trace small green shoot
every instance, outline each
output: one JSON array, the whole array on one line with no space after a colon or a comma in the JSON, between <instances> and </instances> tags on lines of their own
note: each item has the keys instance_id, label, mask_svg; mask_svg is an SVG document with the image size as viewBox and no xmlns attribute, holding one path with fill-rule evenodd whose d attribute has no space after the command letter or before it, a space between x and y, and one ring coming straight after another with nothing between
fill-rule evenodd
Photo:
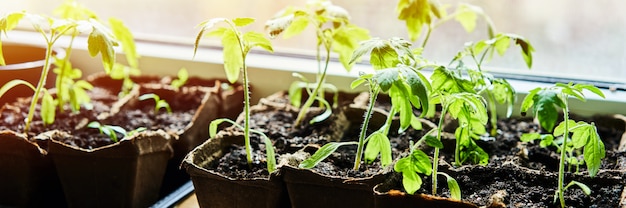
<instances>
[{"instance_id":1,"label":"small green shoot","mask_svg":"<svg viewBox=\"0 0 626 208\"><path fill-rule=\"evenodd\" d=\"M330 56L331 51L336 52L339 56L339 60L347 71L351 70L350 57L353 52L358 46L359 41L365 40L370 38L367 30L352 24L348 13L344 8L334 5L329 0L316 0L308 2L307 8L297 8L289 7L281 11L272 19L266 22L266 28L272 38L282 34L285 39L301 33L310 25L314 26L317 39L317 51L318 71L313 90L309 91L310 87L308 84L294 84L291 88L300 87L310 93L309 97L301 107L300 111L295 121L295 126L299 126L304 118L308 110L316 100L324 100L324 93L326 74L331 57ZM296 99L299 95L291 95L291 101L294 106L300 106L301 101ZM325 49L324 63L322 68L321 46ZM289 92L301 93L301 91L293 89ZM317 120L323 120L319 116Z\"/></svg>"},{"instance_id":2,"label":"small green shoot","mask_svg":"<svg viewBox=\"0 0 626 208\"><path fill-rule=\"evenodd\" d=\"M243 129L244 133L244 143L246 151L247 162L251 167L252 163L252 154L250 142L250 132L259 132L250 128L250 99L248 73L245 60L251 49L255 47L259 47L269 52L273 52L271 42L260 33L254 31L243 33L238 29L254 22L253 18L237 18L233 19L219 18L212 18L200 24L201 29L196 38L194 46L194 57L199 46L199 41L205 36L220 37L222 41L224 62L224 68L228 81L234 84L238 79L241 71L244 87L244 126L242 127L231 120L219 119L212 121L210 125L213 132L216 131L218 124L226 121ZM266 143L268 172L272 173L275 169L275 161L274 154L270 154L270 149L273 153L273 147L269 139L264 139ZM229 27L222 27L214 28L215 24L220 22L226 23Z\"/></svg>"},{"instance_id":3,"label":"small green shoot","mask_svg":"<svg viewBox=\"0 0 626 208\"><path fill-rule=\"evenodd\" d=\"M179 90L187 81L189 76L186 68L182 68L178 71L177 75L177 79L173 80L171 83L171 88L172 86L175 90Z\"/></svg>"},{"instance_id":4,"label":"small green shoot","mask_svg":"<svg viewBox=\"0 0 626 208\"><path fill-rule=\"evenodd\" d=\"M160 99L161 98L157 95L153 93L150 93L146 94L140 95L138 99L142 101L144 100L153 99L155 103L155 105L154 112L156 113L162 108L166 110L168 114L171 114L172 112L171 108L169 104L166 100Z\"/></svg>"},{"instance_id":5,"label":"small green shoot","mask_svg":"<svg viewBox=\"0 0 626 208\"><path fill-rule=\"evenodd\" d=\"M592 85L584 84L570 84L557 83L553 86L544 88L538 88L531 90L522 103L522 112L525 112L532 108L532 115L538 119L541 127L545 130L553 133L544 135L537 133L524 134L521 138L522 141L527 142L535 140L540 140L541 147L556 146L560 152L559 173L557 189L555 195L555 202L558 197L561 207L565 207L564 191L572 185L578 185L588 196L591 191L586 185L576 181L572 181L566 186L564 186L564 180L565 164L578 166L581 162L577 159L575 150L583 150L583 158L590 176L593 177L597 174L601 165L601 161L605 156L605 148L594 123L590 124L582 121L577 122L569 119L569 97L573 97L581 101L586 101L583 92L586 90L604 98L604 94L597 88ZM563 121L555 127L558 117L557 106L563 110ZM563 138L556 140L553 138ZM560 141L560 147L557 142Z\"/></svg>"},{"instance_id":6,"label":"small green shoot","mask_svg":"<svg viewBox=\"0 0 626 208\"><path fill-rule=\"evenodd\" d=\"M118 133L122 135L122 139L128 137L129 137L137 133L147 130L145 127L140 127L136 129L131 131L127 131L123 128L119 126L111 125L104 125L97 121L91 121L86 127L98 129L100 132L100 134L104 134L108 136L114 142L118 142Z\"/></svg>"},{"instance_id":7,"label":"small green shoot","mask_svg":"<svg viewBox=\"0 0 626 208\"><path fill-rule=\"evenodd\" d=\"M27 13L23 11L10 13L0 19L0 32L6 34L17 26L21 20L25 19L30 21L35 31L42 35L46 43L46 49L44 66L38 83L33 87L34 91L24 126L24 132L29 132L38 101L42 97L41 109L42 119L45 125L53 123L57 105L62 112L65 103L69 103L75 112L80 106L89 103L89 98L84 91L92 87L89 83L74 80L80 77L81 73L77 69L73 69L69 63L69 59L74 38L81 33L88 33L88 48L91 56L100 55L106 72L110 71L115 61L115 52L113 47L118 45L116 38L108 28L98 21L94 13L71 0L67 0L55 11L61 18L57 18ZM56 84L57 89L56 100L44 87L44 82L51 68L51 63L56 63L60 68L54 72L58 73ZM53 48L58 39L67 34L71 37L70 45L66 49L67 53L65 58L61 60L54 60ZM2 87L7 90L18 82L9 82ZM0 64L5 64L4 60L0 50Z\"/></svg>"}]
</instances>

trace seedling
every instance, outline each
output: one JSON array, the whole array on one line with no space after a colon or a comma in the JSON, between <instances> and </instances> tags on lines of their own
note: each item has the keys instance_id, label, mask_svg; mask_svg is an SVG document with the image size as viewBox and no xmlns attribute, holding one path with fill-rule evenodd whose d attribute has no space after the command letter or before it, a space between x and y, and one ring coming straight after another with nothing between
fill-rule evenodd
<instances>
[{"instance_id":1,"label":"seedling","mask_svg":"<svg viewBox=\"0 0 626 208\"><path fill-rule=\"evenodd\" d=\"M21 20L25 18L30 21L34 29L42 35L46 43L46 48L45 61L40 78L36 86L34 86L22 80L13 80L3 85L0 89L0 96L13 87L19 85L25 85L34 90L34 92L25 123L24 132L29 132L39 98L42 98L41 109L42 119L44 124L50 124L54 122L55 112L56 105L62 106L63 103L69 101L64 96L73 94L72 107L77 107L88 98L83 92L90 86L82 82L69 83L77 88L68 91L65 86L66 82L63 79L76 77L77 73L69 65L65 64L59 71L61 75L58 82L60 100L55 100L43 86L50 69L50 64L53 60L53 48L57 40L69 32L74 37L81 33L89 33L88 38L88 47L91 56L95 56L100 53L105 70L110 70L115 60L113 46L117 45L113 35L107 28L95 19L91 18L84 20L75 19L72 17L93 17L92 12L81 7L76 7L72 1L68 1L58 10L64 12L64 17L69 17L71 18L59 19L41 15L31 14L23 11L10 13L0 19L0 31L6 34L9 31L13 30ZM0 64L5 64L3 58L0 58ZM71 7L76 9L66 9Z\"/></svg>"},{"instance_id":2,"label":"seedling","mask_svg":"<svg viewBox=\"0 0 626 208\"><path fill-rule=\"evenodd\" d=\"M219 18L214 18L200 24L201 29L196 38L194 49L194 57L199 45L199 40L205 36L216 36L221 38L223 47L224 67L229 82L234 83L238 80L241 70L244 87L244 126L240 126L231 120L227 119L217 119L211 122L210 127L210 136L215 137L218 125L223 122L228 122L238 127L243 129L247 162L250 167L252 163L252 155L250 143L250 133L260 133L262 132L250 129L250 101L249 84L247 68L245 61L248 53L253 47L259 47L272 53L273 51L270 41L263 36L263 34L254 31L243 33L238 29L254 22L253 18L237 18L233 19ZM276 163L274 153L273 144L266 135L260 134L265 143L267 160L267 168L270 173L274 171ZM219 22L225 22L229 27L212 28Z\"/></svg>"},{"instance_id":3,"label":"seedling","mask_svg":"<svg viewBox=\"0 0 626 208\"><path fill-rule=\"evenodd\" d=\"M150 94L144 94L138 97L139 100L144 100L153 99L155 103L155 105L154 112L156 113L162 108L163 108L168 112L166 113L171 114L172 112L172 111L169 104L166 100L162 100L159 96L153 93L148 93Z\"/></svg>"},{"instance_id":4,"label":"seedling","mask_svg":"<svg viewBox=\"0 0 626 208\"><path fill-rule=\"evenodd\" d=\"M187 71L186 68L182 68L178 71L177 75L177 79L173 80L171 83L171 88L172 86L175 90L179 90L187 81L189 76Z\"/></svg>"},{"instance_id":5,"label":"seedling","mask_svg":"<svg viewBox=\"0 0 626 208\"><path fill-rule=\"evenodd\" d=\"M137 133L147 130L145 127L140 127L136 129L131 131L127 131L123 128L119 126L111 125L104 125L97 121L91 121L86 127L98 129L100 132L100 134L104 134L108 136L113 142L118 142L118 133L122 135L122 139L128 137L129 137Z\"/></svg>"},{"instance_id":6,"label":"seedling","mask_svg":"<svg viewBox=\"0 0 626 208\"><path fill-rule=\"evenodd\" d=\"M529 69L532 65L532 53L534 50L529 41L522 37L514 34L505 34L499 33L493 37L473 43L474 42L468 42L463 50L458 53L451 62L450 65L455 64L456 70L465 71L469 76L474 85L474 87L478 94L484 94L487 99L487 103L489 107L491 129L490 136L497 136L497 103L503 104L507 104L507 110L506 117L510 117L512 113L516 93L513 87L505 79L499 78L495 78L489 73L482 69L483 64L491 58L495 52L502 56L508 49L512 41L521 48L521 53ZM476 68L470 68L464 64L463 58L470 57L474 63ZM490 29L492 32L494 29Z\"/></svg>"},{"instance_id":7,"label":"seedling","mask_svg":"<svg viewBox=\"0 0 626 208\"><path fill-rule=\"evenodd\" d=\"M535 140L541 140L540 145L544 147L552 145L556 146L560 152L558 184L555 196L555 204L558 197L561 207L565 207L564 193L566 189L574 185L579 186L587 196L591 193L591 189L581 182L573 181L564 186L564 180L565 164L578 166L583 161L578 161L575 155L575 150L582 150L584 160L590 177L594 177L598 172L601 165L601 161L605 156L605 148L594 123L590 124L582 121L577 122L569 119L569 97L573 97L581 101L586 101L583 91L586 90L604 98L604 94L597 88L591 85L568 83L570 84L557 83L553 86L544 88L538 88L531 90L522 103L521 109L524 115L532 106L532 115L538 119L541 127L552 134L545 134L533 133L525 134L521 137L521 141L528 142ZM563 120L559 125L554 128L558 118L558 112L557 107L561 108L563 112ZM562 139L555 140L556 137L562 137Z\"/></svg>"},{"instance_id":8,"label":"seedling","mask_svg":"<svg viewBox=\"0 0 626 208\"><path fill-rule=\"evenodd\" d=\"M334 5L329 0L315 0L308 3L306 9L289 7L279 12L276 17L266 22L266 28L272 38L282 34L285 39L301 33L310 24L314 25L317 39L317 51L318 71L316 81L313 85L304 82L296 81L290 88L290 99L293 105L301 108L295 122L295 126L299 126L304 118L308 110L316 100L324 100L324 88L329 85L325 83L326 75L331 57L330 56L331 50L339 54L339 59L345 69L349 71L351 67L349 62L353 51L358 47L359 41L366 40L370 38L367 30L352 24L348 13L344 8ZM300 106L301 90L299 89L304 89L309 93L309 97L302 106ZM323 121L331 114L323 113L312 120L312 122ZM325 49L324 62L322 67L321 47Z\"/></svg>"}]
</instances>

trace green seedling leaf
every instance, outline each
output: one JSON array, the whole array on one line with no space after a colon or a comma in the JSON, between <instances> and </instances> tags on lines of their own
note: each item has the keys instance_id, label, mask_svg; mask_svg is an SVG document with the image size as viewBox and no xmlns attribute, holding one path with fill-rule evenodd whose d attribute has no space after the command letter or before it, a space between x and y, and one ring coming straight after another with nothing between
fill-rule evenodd
<instances>
[{"instance_id":1,"label":"green seedling leaf","mask_svg":"<svg viewBox=\"0 0 626 208\"><path fill-rule=\"evenodd\" d=\"M411 120L411 124L410 124L413 129L418 130L423 130L422 122L416 117L414 116L412 116Z\"/></svg>"},{"instance_id":2,"label":"green seedling leaf","mask_svg":"<svg viewBox=\"0 0 626 208\"><path fill-rule=\"evenodd\" d=\"M539 121L541 127L548 131L552 131L555 125L558 118L558 112L555 106L564 107L565 105L562 100L558 97L557 93L551 90L546 89L542 89L536 93L533 97L533 114Z\"/></svg>"},{"instance_id":3,"label":"green seedling leaf","mask_svg":"<svg viewBox=\"0 0 626 208\"><path fill-rule=\"evenodd\" d=\"M284 32L283 34L283 38L289 38L299 34L306 29L310 22L309 17L308 17L302 14L306 14L303 12L299 12L301 13L296 13L296 15L291 22Z\"/></svg>"},{"instance_id":4,"label":"green seedling leaf","mask_svg":"<svg viewBox=\"0 0 626 208\"><path fill-rule=\"evenodd\" d=\"M539 133L525 133L521 135L520 140L523 142L530 142L534 140L541 139L541 134Z\"/></svg>"},{"instance_id":5,"label":"green seedling leaf","mask_svg":"<svg viewBox=\"0 0 626 208\"><path fill-rule=\"evenodd\" d=\"M369 31L352 24L349 24L335 29L332 35L332 51L336 52L339 56L339 60L347 71L350 71L351 67L352 67L351 62L352 53L359 47L359 42L370 39Z\"/></svg>"},{"instance_id":6,"label":"green seedling leaf","mask_svg":"<svg viewBox=\"0 0 626 208\"><path fill-rule=\"evenodd\" d=\"M246 49L248 52L251 48L255 47L259 47L269 52L273 52L273 49L271 43L263 34L256 32L251 31L253 32L248 32L243 35L243 41L247 43L247 47Z\"/></svg>"},{"instance_id":7,"label":"green seedling leaf","mask_svg":"<svg viewBox=\"0 0 626 208\"><path fill-rule=\"evenodd\" d=\"M182 68L178 71L177 75L177 79L172 81L171 86L177 90L184 85L187 81L189 76L186 68Z\"/></svg>"},{"instance_id":8,"label":"green seedling leaf","mask_svg":"<svg viewBox=\"0 0 626 208\"><path fill-rule=\"evenodd\" d=\"M82 20L91 19L98 19L97 15L91 10L90 10L82 5L77 3L71 0L67 0L63 2L63 4L56 8L53 12L54 14L59 16L64 19Z\"/></svg>"},{"instance_id":9,"label":"green seedling leaf","mask_svg":"<svg viewBox=\"0 0 626 208\"><path fill-rule=\"evenodd\" d=\"M398 19L405 21L407 29L409 33L410 40L413 41L417 40L421 32L422 26L431 24L431 14L436 13L432 11L438 11L437 8L433 8L434 5L431 5L428 0L400 0L396 7L396 12L398 15Z\"/></svg>"},{"instance_id":10,"label":"green seedling leaf","mask_svg":"<svg viewBox=\"0 0 626 208\"><path fill-rule=\"evenodd\" d=\"M544 148L550 146L554 144L554 137L551 135L547 134L545 135L541 135L541 138L540 147Z\"/></svg>"},{"instance_id":11,"label":"green seedling leaf","mask_svg":"<svg viewBox=\"0 0 626 208\"><path fill-rule=\"evenodd\" d=\"M136 47L135 45L134 38L130 30L126 27L122 21L116 18L110 18L109 21L112 31L115 37L120 43L125 54L128 65L133 68L139 68L138 63L139 55L136 51Z\"/></svg>"},{"instance_id":12,"label":"green seedling leaf","mask_svg":"<svg viewBox=\"0 0 626 208\"><path fill-rule=\"evenodd\" d=\"M310 124L312 124L324 121L332 115L332 109L330 105L327 101L320 97L316 97L316 100L321 103L324 107L325 109L323 113L315 117L310 120Z\"/></svg>"},{"instance_id":13,"label":"green seedling leaf","mask_svg":"<svg viewBox=\"0 0 626 208\"><path fill-rule=\"evenodd\" d=\"M531 68L533 60L532 59L532 52L534 52L534 49L530 43L530 42L523 38L520 37L515 39L515 43L520 46L522 53L522 55L526 63L528 68Z\"/></svg>"},{"instance_id":14,"label":"green seedling leaf","mask_svg":"<svg viewBox=\"0 0 626 208\"><path fill-rule=\"evenodd\" d=\"M471 32L475 30L477 19L477 11L481 11L481 9L477 7L465 4L461 4L457 9L456 13L457 13L455 20L459 22L467 32Z\"/></svg>"},{"instance_id":15,"label":"green seedling leaf","mask_svg":"<svg viewBox=\"0 0 626 208\"><path fill-rule=\"evenodd\" d=\"M507 112L506 117L510 117L512 114L513 109L513 105L515 102L516 95L516 91L514 89L507 80L503 79L497 79L493 81L492 85L493 87L491 91L493 94L496 101L497 102L501 104L508 104L507 107Z\"/></svg>"},{"instance_id":16,"label":"green seedling leaf","mask_svg":"<svg viewBox=\"0 0 626 208\"><path fill-rule=\"evenodd\" d=\"M113 40L109 38L106 31L103 31L101 27L94 26L92 31L88 37L88 49L91 56L95 56L99 54L101 55L103 65L106 73L109 73L112 69L115 62L115 52L113 46L117 44Z\"/></svg>"},{"instance_id":17,"label":"green seedling leaf","mask_svg":"<svg viewBox=\"0 0 626 208\"><path fill-rule=\"evenodd\" d=\"M500 34L499 33L496 37L496 42L495 40L494 46L496 50L500 56L503 56L504 54L508 49L510 45L510 38L507 36Z\"/></svg>"},{"instance_id":18,"label":"green seedling leaf","mask_svg":"<svg viewBox=\"0 0 626 208\"><path fill-rule=\"evenodd\" d=\"M474 87L471 81L464 78L450 70L442 66L436 68L430 78L432 81L432 88L433 92L444 91L452 93L459 92L468 92L472 93L475 92Z\"/></svg>"},{"instance_id":19,"label":"green seedling leaf","mask_svg":"<svg viewBox=\"0 0 626 208\"><path fill-rule=\"evenodd\" d=\"M443 143L434 136L430 135L425 135L425 141L427 145L436 148L443 149L444 147Z\"/></svg>"},{"instance_id":20,"label":"green seedling leaf","mask_svg":"<svg viewBox=\"0 0 626 208\"><path fill-rule=\"evenodd\" d=\"M141 100L153 99L155 103L155 107L154 112L158 112L160 108L165 108L167 112L171 114L171 109L168 103L164 100L160 99L161 98L157 95L153 93L150 93L146 94L140 95L138 99Z\"/></svg>"},{"instance_id":21,"label":"green seedling leaf","mask_svg":"<svg viewBox=\"0 0 626 208\"><path fill-rule=\"evenodd\" d=\"M238 37L236 32L232 30L225 30L222 37L223 53L224 63L224 67L226 74L227 78L230 83L234 83L238 80L240 71L243 67L242 49L240 45Z\"/></svg>"},{"instance_id":22,"label":"green seedling leaf","mask_svg":"<svg viewBox=\"0 0 626 208\"><path fill-rule=\"evenodd\" d=\"M290 101L293 106L297 108L300 108L302 100L302 89L306 89L308 85L308 83L299 81L294 81L290 86L288 92Z\"/></svg>"},{"instance_id":23,"label":"green seedling leaf","mask_svg":"<svg viewBox=\"0 0 626 208\"><path fill-rule=\"evenodd\" d=\"M448 187L450 191L451 198L457 200L461 200L461 190L459 185L457 181L446 173L439 172L438 174L445 176L447 181Z\"/></svg>"},{"instance_id":24,"label":"green seedling leaf","mask_svg":"<svg viewBox=\"0 0 626 208\"><path fill-rule=\"evenodd\" d=\"M35 87L31 84L30 83L23 80L15 79L17 80L12 80L3 85L0 89L0 97L1 97L9 90L19 85L24 85L30 88L34 91L35 91Z\"/></svg>"},{"instance_id":25,"label":"green seedling leaf","mask_svg":"<svg viewBox=\"0 0 626 208\"><path fill-rule=\"evenodd\" d=\"M429 157L425 153L418 149L412 152L411 154L404 158L399 159L394 166L394 171L402 173L403 177L403 186L407 192L407 193L412 194L420 188L422 184L422 180L418 174L430 175L432 172L432 165Z\"/></svg>"},{"instance_id":26,"label":"green seedling leaf","mask_svg":"<svg viewBox=\"0 0 626 208\"><path fill-rule=\"evenodd\" d=\"M212 139L213 138L216 136L218 128L219 125L224 122L235 123L228 119L224 118L220 119L216 119L211 122L209 126L209 135Z\"/></svg>"},{"instance_id":27,"label":"green seedling leaf","mask_svg":"<svg viewBox=\"0 0 626 208\"><path fill-rule=\"evenodd\" d=\"M429 96L430 86L428 80L424 77L418 72L406 66L399 66L401 71L402 75L411 89L411 95L419 97L419 106L416 106L416 102L413 105L420 108L421 105L422 111L427 112L429 107ZM410 95L406 97L411 97Z\"/></svg>"},{"instance_id":28,"label":"green seedling leaf","mask_svg":"<svg viewBox=\"0 0 626 208\"><path fill-rule=\"evenodd\" d=\"M387 136L381 131L377 131L372 134L367 138L368 142L365 151L365 159L368 164L370 164L377 158L380 152L381 158L381 163L384 168L392 162L391 145L389 140Z\"/></svg>"},{"instance_id":29,"label":"green seedling leaf","mask_svg":"<svg viewBox=\"0 0 626 208\"><path fill-rule=\"evenodd\" d=\"M331 154L337 150L340 147L344 145L356 145L359 143L355 142L331 142L326 144L319 149L310 157L300 163L299 168L308 169L315 167L317 164L325 159Z\"/></svg>"},{"instance_id":30,"label":"green seedling leaf","mask_svg":"<svg viewBox=\"0 0 626 208\"><path fill-rule=\"evenodd\" d=\"M565 131L566 133L565 127L565 123L563 120L558 126L554 128L553 135L556 136L560 136L564 134ZM569 130L567 130L567 132L571 132L569 131L576 126L578 124L573 120L568 120L568 122Z\"/></svg>"},{"instance_id":31,"label":"green seedling leaf","mask_svg":"<svg viewBox=\"0 0 626 208\"><path fill-rule=\"evenodd\" d=\"M265 145L266 151L266 157L268 172L271 173L275 171L276 169L276 160L274 148L272 141L264 134L262 132L258 132L256 133L260 133L262 138Z\"/></svg>"},{"instance_id":32,"label":"green seedling leaf","mask_svg":"<svg viewBox=\"0 0 626 208\"><path fill-rule=\"evenodd\" d=\"M584 159L590 176L593 177L597 174L601 165L601 161L605 156L605 147L597 132L596 127L592 125L592 128L588 130L589 139L584 147Z\"/></svg>"},{"instance_id":33,"label":"green seedling leaf","mask_svg":"<svg viewBox=\"0 0 626 208\"><path fill-rule=\"evenodd\" d=\"M570 187L574 185L575 185L581 188L581 189L586 195L590 195L591 193L591 189L586 185L580 182L576 181L572 181L563 189L567 190Z\"/></svg>"},{"instance_id":34,"label":"green seedling leaf","mask_svg":"<svg viewBox=\"0 0 626 208\"><path fill-rule=\"evenodd\" d=\"M55 101L51 94L46 90L44 90L44 94L42 99L41 114L44 125L48 125L54 123L56 110L56 106Z\"/></svg>"},{"instance_id":35,"label":"green seedling leaf","mask_svg":"<svg viewBox=\"0 0 626 208\"><path fill-rule=\"evenodd\" d=\"M236 18L232 19L232 22L238 27L243 27L248 25L254 22L256 20L253 18L249 18L245 17L243 18Z\"/></svg>"}]
</instances>

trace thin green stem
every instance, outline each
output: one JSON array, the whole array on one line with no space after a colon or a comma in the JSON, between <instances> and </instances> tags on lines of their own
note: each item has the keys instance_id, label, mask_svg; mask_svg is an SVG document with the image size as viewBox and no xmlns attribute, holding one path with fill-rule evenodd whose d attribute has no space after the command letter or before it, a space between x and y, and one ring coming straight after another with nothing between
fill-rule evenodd
<instances>
[{"instance_id":1,"label":"thin green stem","mask_svg":"<svg viewBox=\"0 0 626 208\"><path fill-rule=\"evenodd\" d=\"M357 148L357 152L355 160L353 169L355 170L359 170L360 165L362 157L368 125L370 120L377 97L379 90L378 86L372 85L370 86L375 89L370 90L370 100L367 111L366 111L362 125L360 134L359 138L359 142Z\"/></svg>"},{"instance_id":2,"label":"thin green stem","mask_svg":"<svg viewBox=\"0 0 626 208\"><path fill-rule=\"evenodd\" d=\"M431 33L434 28L430 26L429 26L425 37L421 45L422 48L426 48L425 47L430 37Z\"/></svg>"},{"instance_id":3,"label":"thin green stem","mask_svg":"<svg viewBox=\"0 0 626 208\"><path fill-rule=\"evenodd\" d=\"M432 178L432 195L436 195L437 193L437 185L438 167L439 153L440 149L435 147L433 159ZM447 109L445 105L445 103L442 103L443 108L441 113L437 131L437 140L441 141L442 128L446 113L447 113Z\"/></svg>"},{"instance_id":4,"label":"thin green stem","mask_svg":"<svg viewBox=\"0 0 626 208\"><path fill-rule=\"evenodd\" d=\"M393 118L398 111L397 108L392 107L391 110L388 115L386 119L385 123L383 127L384 127L384 131L383 133L384 135L388 135L389 133L390 127L393 121Z\"/></svg>"},{"instance_id":5,"label":"thin green stem","mask_svg":"<svg viewBox=\"0 0 626 208\"><path fill-rule=\"evenodd\" d=\"M306 101L300 110L294 124L294 126L299 126L304 118L308 110L312 105L316 98L325 80L326 75L328 66L330 61L330 50L328 47L327 51L325 63L325 66L314 90L307 99Z\"/></svg>"},{"instance_id":6,"label":"thin green stem","mask_svg":"<svg viewBox=\"0 0 626 208\"><path fill-rule=\"evenodd\" d=\"M71 54L73 46L73 42L75 38L78 34L77 35L76 29L73 34L71 36L69 44L66 50L66 52L65 56L59 71L60 72L58 76L57 77L56 83L57 93L57 97L58 103L57 101L59 111L62 112L64 111L63 105L65 104L64 89L63 91L64 85L64 78L66 78L66 70L63 70L66 68L66 64L69 63L69 59L71 56Z\"/></svg>"},{"instance_id":7,"label":"thin green stem","mask_svg":"<svg viewBox=\"0 0 626 208\"><path fill-rule=\"evenodd\" d=\"M561 147L561 153L559 165L558 186L558 194L561 206L561 207L565 208L564 191L564 175L565 161L566 151L565 151L568 139L569 139L569 117L568 113L569 111L567 101L567 95L563 95L565 107L563 110L564 118L564 125L565 133L562 135L564 136L563 141Z\"/></svg>"},{"instance_id":8,"label":"thin green stem","mask_svg":"<svg viewBox=\"0 0 626 208\"><path fill-rule=\"evenodd\" d=\"M46 80L48 73L50 69L50 61L52 54L52 49L54 42L48 42L47 44L45 60L42 72L39 81L35 90L35 93L32 98L27 117L25 124L24 132L27 133L30 129L36 107L38 100L40 94L43 89L43 86Z\"/></svg>"}]
</instances>

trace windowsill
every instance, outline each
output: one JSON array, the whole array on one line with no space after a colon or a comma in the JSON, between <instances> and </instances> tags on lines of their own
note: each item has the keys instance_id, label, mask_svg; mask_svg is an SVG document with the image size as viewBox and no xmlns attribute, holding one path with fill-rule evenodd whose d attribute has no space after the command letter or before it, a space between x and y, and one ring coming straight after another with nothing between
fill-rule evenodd
<instances>
[{"instance_id":1,"label":"windowsill","mask_svg":"<svg viewBox=\"0 0 626 208\"><path fill-rule=\"evenodd\" d=\"M137 51L142 57L139 64L144 74L166 75L175 75L180 68L186 68L191 76L212 77L225 77L222 66L222 54L220 48L200 47L197 54L193 58L193 47L192 43L187 44L150 41L137 41ZM247 64L249 68L250 81L253 86L253 101L281 90L287 90L291 82L297 80L291 76L292 72L297 72L303 74L310 80L314 80L314 75L317 71L317 62L312 59L285 56L262 53L255 53L248 56ZM626 92L622 90L613 91L602 89L606 99L589 94L588 101L584 103L576 100L571 102L570 111L583 115L620 113L618 114L626 114ZM353 89L349 88L351 81L358 76L359 71L372 71L367 64L356 64L348 74L338 62L330 62L327 82L332 83L342 91L362 91L366 88ZM74 67L82 69L85 74L97 73L102 71L102 66L99 62L99 58L90 58L86 45L86 38L79 37L75 40L72 60ZM508 79L518 93L515 112L519 112L519 106L526 92L537 87L551 86L551 83L513 79ZM11 31L8 38L3 37L3 41L26 44L33 44L44 45L39 33L24 31ZM61 46L67 45L67 40L62 40L56 45ZM126 59L123 55L118 55L118 60ZM430 71L424 71L425 76L430 77ZM528 76L521 75L525 80Z\"/></svg>"}]
</instances>

